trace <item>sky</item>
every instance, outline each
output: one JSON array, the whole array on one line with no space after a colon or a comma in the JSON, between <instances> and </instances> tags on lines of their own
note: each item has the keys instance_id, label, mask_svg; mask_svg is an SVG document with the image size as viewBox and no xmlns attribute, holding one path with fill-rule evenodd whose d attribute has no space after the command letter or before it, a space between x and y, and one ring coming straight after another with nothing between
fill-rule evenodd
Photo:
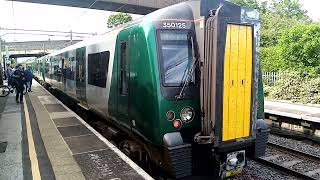
<instances>
[{"instance_id":1,"label":"sky","mask_svg":"<svg viewBox=\"0 0 320 180\"><path fill-rule=\"evenodd\" d=\"M95 33L100 34L107 31L107 22L108 16L115 12L113 12L81 8L68 7L60 6L39 4L10 1L0 0L0 28L6 28L48 30L69 32L71 30L74 32ZM55 40L70 39L70 37L41 35L43 36L20 34L15 35L9 34L2 36L3 34L8 33L8 31L0 30L0 34L1 38L7 41L49 40L47 39ZM140 17L140 15L132 15L134 19ZM52 35L56 33L44 33ZM22 33L24 32L18 31L16 33ZM74 37L72 39L78 39L80 38ZM58 35L67 35L61 33Z\"/></svg>"},{"instance_id":2,"label":"sky","mask_svg":"<svg viewBox=\"0 0 320 180\"><path fill-rule=\"evenodd\" d=\"M315 21L320 21L320 13L319 9L320 5L320 0L300 0L301 5L302 4L304 9L308 11L308 16L309 16Z\"/></svg>"},{"instance_id":3,"label":"sky","mask_svg":"<svg viewBox=\"0 0 320 180\"><path fill-rule=\"evenodd\" d=\"M81 8L67 7L50 5L27 3L11 1L0 0L0 27L3 28L38 29L43 30L65 31L67 32L71 31L76 32L95 33L100 34L107 31L107 17L114 12ZM70 34L63 34L63 36L51 36L55 33L46 33L46 35L41 35L11 34L5 34L9 31L0 30L0 38L1 38L8 42L15 41L45 40L49 39L54 40L70 39L68 35ZM310 17L316 21L320 21L320 13L319 9L320 5L320 0L300 0L300 3L303 4L303 8L307 10ZM140 17L139 15L133 15L133 19ZM83 37L73 37L73 39L83 39ZM16 33L24 33L20 31L16 31Z\"/></svg>"}]
</instances>

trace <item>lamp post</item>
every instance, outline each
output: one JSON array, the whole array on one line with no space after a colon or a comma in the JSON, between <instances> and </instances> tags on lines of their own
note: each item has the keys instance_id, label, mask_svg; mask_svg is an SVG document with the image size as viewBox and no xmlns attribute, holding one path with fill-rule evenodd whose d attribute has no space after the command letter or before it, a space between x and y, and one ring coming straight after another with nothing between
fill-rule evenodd
<instances>
[{"instance_id":1,"label":"lamp post","mask_svg":"<svg viewBox=\"0 0 320 180\"><path fill-rule=\"evenodd\" d=\"M2 49L2 41L0 37L0 85L3 85L3 70L2 66L3 62Z\"/></svg>"}]
</instances>

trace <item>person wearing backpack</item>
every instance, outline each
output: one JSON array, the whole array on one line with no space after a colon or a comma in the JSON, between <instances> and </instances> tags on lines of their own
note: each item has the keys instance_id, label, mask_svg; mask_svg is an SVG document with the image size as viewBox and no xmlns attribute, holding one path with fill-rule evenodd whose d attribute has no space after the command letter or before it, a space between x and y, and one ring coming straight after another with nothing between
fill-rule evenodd
<instances>
[{"instance_id":1,"label":"person wearing backpack","mask_svg":"<svg viewBox=\"0 0 320 180\"><path fill-rule=\"evenodd\" d=\"M22 67L21 65L17 65L16 69L13 74L14 81L14 85L16 88L16 101L17 103L21 102L22 104L23 100L23 95L25 80L26 80L25 78L25 74L23 70L22 71Z\"/></svg>"},{"instance_id":2,"label":"person wearing backpack","mask_svg":"<svg viewBox=\"0 0 320 180\"><path fill-rule=\"evenodd\" d=\"M31 89L33 76L34 76L31 69L31 65L30 67L29 65L25 71L25 75L27 87L26 91L30 92L32 91Z\"/></svg>"}]
</instances>

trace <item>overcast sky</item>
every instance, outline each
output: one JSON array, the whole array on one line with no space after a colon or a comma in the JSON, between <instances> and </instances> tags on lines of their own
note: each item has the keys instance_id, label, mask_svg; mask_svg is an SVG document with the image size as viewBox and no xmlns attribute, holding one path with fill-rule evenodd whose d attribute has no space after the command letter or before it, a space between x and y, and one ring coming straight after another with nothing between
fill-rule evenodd
<instances>
[{"instance_id":1,"label":"overcast sky","mask_svg":"<svg viewBox=\"0 0 320 180\"><path fill-rule=\"evenodd\" d=\"M113 13L113 12L98 10L78 8L50 5L39 4L19 2L11 1L0 0L0 27L5 28L38 29L43 30L66 31L80 32L91 33L96 33L100 34L107 31L107 19L109 15ZM49 36L21 35L17 34L15 35L9 34L1 37L7 41L11 41L18 40L16 41L39 40L47 40L50 38L51 40L58 39L69 39L69 37L57 36ZM8 32L9 31L0 31L0 36ZM132 15L134 19L140 17L140 15ZM57 34L55 33L47 33L50 34ZM23 33L18 31L17 33ZM74 39L78 39L75 36Z\"/></svg>"},{"instance_id":2,"label":"overcast sky","mask_svg":"<svg viewBox=\"0 0 320 180\"><path fill-rule=\"evenodd\" d=\"M105 11L80 8L76 8L59 6L38 4L18 2L0 0L0 27L5 28L37 29L45 30L66 31L93 33L97 33L99 34L107 31L107 18L112 12ZM21 34L14 35L10 34L4 35L7 31L0 30L0 34L1 38L7 41L18 41L58 39L69 39L69 37L56 36L52 36L53 33L47 33L51 35L40 36ZM320 0L300 0L304 8L308 11L308 15L315 20L320 20ZM140 17L139 15L133 15L134 19ZM18 31L17 31L17 33L23 33ZM75 36L74 39L78 39Z\"/></svg>"}]
</instances>

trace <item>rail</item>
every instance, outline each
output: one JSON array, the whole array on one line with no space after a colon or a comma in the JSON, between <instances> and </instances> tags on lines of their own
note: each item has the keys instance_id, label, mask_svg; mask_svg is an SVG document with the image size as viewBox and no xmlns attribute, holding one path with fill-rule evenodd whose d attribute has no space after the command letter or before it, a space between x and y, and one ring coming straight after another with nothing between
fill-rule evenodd
<instances>
[{"instance_id":1,"label":"rail","mask_svg":"<svg viewBox=\"0 0 320 180\"><path fill-rule=\"evenodd\" d=\"M294 176L298 178L305 179L309 179L313 180L319 178L314 177L306 172L301 172L296 170L292 168L289 168L292 166L284 166L283 163L279 163L274 162L266 157L261 157L254 160L262 164L280 171ZM275 149L283 153L283 155L290 155L299 159L303 161L308 160L316 163L320 163L320 157L301 151L294 149L278 144L269 142L268 144L268 148Z\"/></svg>"}]
</instances>

